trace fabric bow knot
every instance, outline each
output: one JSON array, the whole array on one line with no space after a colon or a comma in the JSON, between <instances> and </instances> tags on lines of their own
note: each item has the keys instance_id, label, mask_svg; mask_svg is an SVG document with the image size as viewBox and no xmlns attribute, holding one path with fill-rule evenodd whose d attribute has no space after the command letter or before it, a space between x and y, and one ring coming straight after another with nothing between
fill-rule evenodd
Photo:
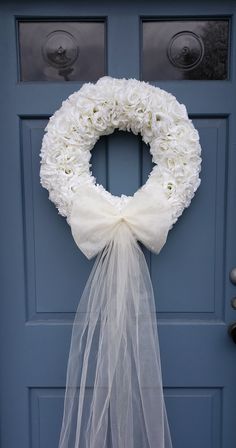
<instances>
[{"instance_id":1,"label":"fabric bow knot","mask_svg":"<svg viewBox=\"0 0 236 448\"><path fill-rule=\"evenodd\" d=\"M120 210L105 196L95 187L90 185L85 185L80 187L78 193L73 202L70 220L70 224L73 237L77 245L88 259L92 258L104 249L104 248L114 237L116 231L120 223L126 223L136 240L140 241L150 250L158 254L166 241L168 232L172 225L170 209L166 203L166 199L161 191L155 193L155 197L150 190L140 189L136 192Z\"/></svg>"}]
</instances>

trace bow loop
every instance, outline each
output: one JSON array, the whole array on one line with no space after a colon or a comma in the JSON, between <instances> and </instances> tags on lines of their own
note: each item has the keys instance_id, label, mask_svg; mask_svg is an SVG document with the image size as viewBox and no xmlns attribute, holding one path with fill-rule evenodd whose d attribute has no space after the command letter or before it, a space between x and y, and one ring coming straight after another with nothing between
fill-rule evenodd
<instances>
[{"instance_id":1,"label":"bow loop","mask_svg":"<svg viewBox=\"0 0 236 448\"><path fill-rule=\"evenodd\" d=\"M134 238L142 243L150 250L158 254L166 241L168 232L171 227L171 213L165 202L161 191L153 197L150 190L144 189L139 189L120 210L111 202L93 185L85 185L81 186L73 202L70 222L73 238L80 249L89 259L93 257L103 250L106 245L113 239L120 224L126 224L129 228Z\"/></svg>"}]
</instances>

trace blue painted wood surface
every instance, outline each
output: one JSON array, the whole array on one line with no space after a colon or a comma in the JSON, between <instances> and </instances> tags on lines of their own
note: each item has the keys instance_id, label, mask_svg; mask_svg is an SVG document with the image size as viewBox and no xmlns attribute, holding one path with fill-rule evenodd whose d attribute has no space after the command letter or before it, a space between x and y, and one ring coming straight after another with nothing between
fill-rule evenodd
<instances>
[{"instance_id":1,"label":"blue painted wood surface","mask_svg":"<svg viewBox=\"0 0 236 448\"><path fill-rule=\"evenodd\" d=\"M157 17L182 18L188 16L231 16L231 46L230 79L226 81L164 81L155 84L173 93L185 105L200 133L203 150L202 184L192 204L170 233L167 244L159 256L147 255L157 303L165 395L174 448L234 448L236 443L236 348L227 334L227 325L236 319L236 311L231 308L230 301L236 293L236 287L229 282L229 271L236 263L236 145L236 79L235 2L201 1L190 2L112 1L84 2L1 2L0 46L1 50L1 173L0 177L1 187L1 327L1 402L1 448L57 448L62 415L66 367L74 312L92 265L76 248L65 220L59 216L53 204L48 201L47 192L39 186L39 154L43 132L48 118L68 95L81 87L81 83L18 83L16 18L103 17L107 22L107 73L117 77L140 77L140 21L142 17ZM151 168L151 160L147 149L136 136L117 132L108 138L103 138L94 149L92 169L98 180L114 194L132 193L145 181Z\"/></svg>"}]
</instances>

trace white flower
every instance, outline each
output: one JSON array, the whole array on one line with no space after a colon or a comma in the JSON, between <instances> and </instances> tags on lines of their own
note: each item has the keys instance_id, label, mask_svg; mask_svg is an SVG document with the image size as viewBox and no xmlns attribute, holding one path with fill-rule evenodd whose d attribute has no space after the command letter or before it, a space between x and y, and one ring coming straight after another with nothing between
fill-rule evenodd
<instances>
[{"instance_id":1,"label":"white flower","mask_svg":"<svg viewBox=\"0 0 236 448\"><path fill-rule=\"evenodd\" d=\"M189 204L200 183L199 175L201 163L201 149L198 133L188 116L185 106L179 103L173 95L161 89L135 79L116 79L108 76L100 79L96 84L88 83L83 85L80 91L71 94L67 100L63 101L61 108L51 117L45 130L41 151L41 184L49 190L49 197L55 204L60 214L67 217L68 223L74 196L79 185L89 183L120 209L131 198L123 195L121 198L113 196L102 187L96 185L96 180L90 172L90 164L91 150L100 136L110 134L116 129L141 134L143 141L150 145L150 151L155 165L144 187L156 192L158 198L158 192L162 191L172 211L173 224Z\"/></svg>"}]
</instances>

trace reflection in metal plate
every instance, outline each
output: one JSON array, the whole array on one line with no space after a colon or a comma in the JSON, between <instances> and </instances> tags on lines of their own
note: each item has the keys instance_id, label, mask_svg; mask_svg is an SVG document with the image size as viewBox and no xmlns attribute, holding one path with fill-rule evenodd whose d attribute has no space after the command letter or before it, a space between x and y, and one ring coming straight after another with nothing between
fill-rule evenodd
<instances>
[{"instance_id":1,"label":"reflection in metal plate","mask_svg":"<svg viewBox=\"0 0 236 448\"><path fill-rule=\"evenodd\" d=\"M172 38L169 44L168 49L168 56L171 63L176 67L185 70L189 70L194 68L199 65L204 55L204 45L201 38L196 34L190 31L183 31L185 32L176 33Z\"/></svg>"},{"instance_id":2,"label":"reflection in metal plate","mask_svg":"<svg viewBox=\"0 0 236 448\"><path fill-rule=\"evenodd\" d=\"M143 21L142 73L142 79L149 81L169 79L191 79L222 80L228 78L228 60L229 50L228 46L229 38L229 20L224 19L220 20L170 21L147 20Z\"/></svg>"},{"instance_id":3,"label":"reflection in metal plate","mask_svg":"<svg viewBox=\"0 0 236 448\"><path fill-rule=\"evenodd\" d=\"M53 21L19 21L19 43L20 65L20 81L95 81L101 76L105 75L105 21L76 21L59 22Z\"/></svg>"}]
</instances>

